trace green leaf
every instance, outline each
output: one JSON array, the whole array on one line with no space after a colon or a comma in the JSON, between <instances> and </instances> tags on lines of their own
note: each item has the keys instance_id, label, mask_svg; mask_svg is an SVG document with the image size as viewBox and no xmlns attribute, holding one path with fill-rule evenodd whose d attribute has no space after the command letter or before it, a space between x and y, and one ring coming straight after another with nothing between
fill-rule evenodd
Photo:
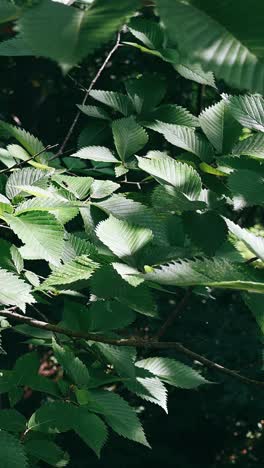
<instances>
[{"instance_id":1,"label":"green leaf","mask_svg":"<svg viewBox=\"0 0 264 468\"><path fill-rule=\"evenodd\" d=\"M86 387L89 383L90 376L87 368L83 362L79 358L75 356L73 352L65 346L64 347L60 346L53 338L52 347L55 357L64 370L69 376L72 381L79 387Z\"/></svg>"},{"instance_id":2,"label":"green leaf","mask_svg":"<svg viewBox=\"0 0 264 468\"><path fill-rule=\"evenodd\" d=\"M16 127L0 120L0 128L10 137L15 139L26 149L28 153L32 156L44 150L45 148L42 142L37 138L22 128ZM43 158L47 157L48 153L43 152L41 156ZM1 50L1 45L0 49ZM1 56L1 51L0 53Z\"/></svg>"},{"instance_id":3,"label":"green leaf","mask_svg":"<svg viewBox=\"0 0 264 468\"><path fill-rule=\"evenodd\" d=\"M93 90L90 92L90 96L96 100L104 104L121 113L125 116L126 116L130 115L133 111L133 107L131 102L129 98L125 95L121 93L110 91L97 90Z\"/></svg>"},{"instance_id":4,"label":"green leaf","mask_svg":"<svg viewBox=\"0 0 264 468\"><path fill-rule=\"evenodd\" d=\"M170 124L158 121L154 121L156 122L147 125L147 127L162 134L167 141L173 145L181 148L189 152L194 154L199 157L202 161L209 162L213 159L214 154L213 149L208 142L203 136L196 133L194 128L186 127L179 125Z\"/></svg>"},{"instance_id":5,"label":"green leaf","mask_svg":"<svg viewBox=\"0 0 264 468\"><path fill-rule=\"evenodd\" d=\"M213 146L214 146L218 153L228 153L231 149L233 145L238 138L241 132L241 127L232 116L229 109L227 101L223 99L223 100L212 106L206 109L200 114L199 119L202 129Z\"/></svg>"},{"instance_id":6,"label":"green leaf","mask_svg":"<svg viewBox=\"0 0 264 468\"><path fill-rule=\"evenodd\" d=\"M192 241L196 246L201 248L205 253L209 255L213 255L219 247L223 244L226 239L227 235L227 230L226 223L220 215L213 211L209 211L202 214L196 213L187 213L184 217L184 227L186 232Z\"/></svg>"},{"instance_id":7,"label":"green leaf","mask_svg":"<svg viewBox=\"0 0 264 468\"><path fill-rule=\"evenodd\" d=\"M3 430L11 432L21 432L21 433L25 430L26 426L26 418L20 413L17 410L13 409L1 409L0 414L0 429Z\"/></svg>"},{"instance_id":8,"label":"green leaf","mask_svg":"<svg viewBox=\"0 0 264 468\"><path fill-rule=\"evenodd\" d=\"M150 74L144 74L134 78L126 79L125 84L127 93L133 103L135 109L138 114L143 114L150 111L154 108L160 103L164 96L166 92L166 84L165 80L161 76Z\"/></svg>"},{"instance_id":9,"label":"green leaf","mask_svg":"<svg viewBox=\"0 0 264 468\"><path fill-rule=\"evenodd\" d=\"M42 283L41 287L48 288L52 286L69 284L77 281L89 279L97 268L99 267L99 264L90 259L87 255L81 255L70 261L61 266L56 267L52 272L48 278Z\"/></svg>"},{"instance_id":10,"label":"green leaf","mask_svg":"<svg viewBox=\"0 0 264 468\"><path fill-rule=\"evenodd\" d=\"M107 120L111 120L111 118L107 112L104 109L97 106L87 105L82 105L78 104L77 106L81 112L88 116L100 119Z\"/></svg>"},{"instance_id":11,"label":"green leaf","mask_svg":"<svg viewBox=\"0 0 264 468\"><path fill-rule=\"evenodd\" d=\"M247 247L251 251L259 258L264 261L264 238L262 237L257 236L251 232L246 229L241 228L241 227L230 220L229 219L225 219L227 225L229 230L233 234L239 239L244 242Z\"/></svg>"},{"instance_id":12,"label":"green leaf","mask_svg":"<svg viewBox=\"0 0 264 468\"><path fill-rule=\"evenodd\" d=\"M134 117L130 117L121 119L113 121L112 128L115 146L120 158L123 162L128 159L138 151L142 149L148 142L148 135L144 129L135 121Z\"/></svg>"},{"instance_id":13,"label":"green leaf","mask_svg":"<svg viewBox=\"0 0 264 468\"><path fill-rule=\"evenodd\" d=\"M156 178L161 183L169 184L180 192L184 193L191 199L197 199L201 191L202 187L200 176L198 174L192 167L186 164L175 161L174 159L164 155L164 158L151 158L153 159L137 157L139 167L143 170Z\"/></svg>"},{"instance_id":14,"label":"green leaf","mask_svg":"<svg viewBox=\"0 0 264 468\"><path fill-rule=\"evenodd\" d=\"M258 204L262 205L264 201L264 182L262 174L254 171L246 170L237 170L232 173L228 178L228 186L232 193L237 196L241 200L242 206L247 204L253 206Z\"/></svg>"},{"instance_id":15,"label":"green leaf","mask_svg":"<svg viewBox=\"0 0 264 468\"><path fill-rule=\"evenodd\" d=\"M152 240L152 234L151 230L139 226L133 225L125 221L122 221L110 215L108 219L99 223L96 229L96 233L98 237L114 254L123 259L128 259L134 255L148 243Z\"/></svg>"},{"instance_id":16,"label":"green leaf","mask_svg":"<svg viewBox=\"0 0 264 468\"><path fill-rule=\"evenodd\" d=\"M120 348L121 347L101 343L97 343L94 345L109 363L113 365L116 371L120 376L124 376L133 377L135 376L135 368L134 364L136 357L136 352L135 348L128 347L124 347Z\"/></svg>"},{"instance_id":17,"label":"green leaf","mask_svg":"<svg viewBox=\"0 0 264 468\"><path fill-rule=\"evenodd\" d=\"M92 393L95 401L100 407L100 411L109 426L120 435L124 437L147 446L149 447L148 443L141 425L136 413L128 404L125 400L115 393L107 391L97 391Z\"/></svg>"},{"instance_id":18,"label":"green leaf","mask_svg":"<svg viewBox=\"0 0 264 468\"><path fill-rule=\"evenodd\" d=\"M196 63L194 64L186 62L182 62L182 63L174 65L175 70L182 76L186 79L197 82L197 83L215 88L216 88L215 80L214 75L211 71L207 71L207 72L203 70L200 64Z\"/></svg>"},{"instance_id":19,"label":"green leaf","mask_svg":"<svg viewBox=\"0 0 264 468\"><path fill-rule=\"evenodd\" d=\"M146 280L156 282L160 284L183 287L194 286L206 286L218 288L249 291L263 293L264 289L264 277L262 272L256 271L248 266L233 263L222 258L208 259L205 258L201 260L183 260L162 265L157 268L154 268L152 272L146 273L144 276Z\"/></svg>"},{"instance_id":20,"label":"green leaf","mask_svg":"<svg viewBox=\"0 0 264 468\"><path fill-rule=\"evenodd\" d=\"M43 405L33 414L28 423L28 428L32 431L48 432L50 433L65 432L73 429L84 441L87 445L93 449L96 453L98 455L107 438L107 430L100 418L93 414L83 407L78 407L66 402L54 402Z\"/></svg>"},{"instance_id":21,"label":"green leaf","mask_svg":"<svg viewBox=\"0 0 264 468\"><path fill-rule=\"evenodd\" d=\"M108 121L98 120L89 120L89 125L82 130L78 138L78 148L86 147L92 145L101 145L105 143L111 136L111 132L110 127ZM69 162L67 167L71 168L80 167L81 164L81 168L85 167L81 160L76 167L77 162L70 158Z\"/></svg>"},{"instance_id":22,"label":"green leaf","mask_svg":"<svg viewBox=\"0 0 264 468\"><path fill-rule=\"evenodd\" d=\"M4 269L0 268L0 280L1 284L0 295L0 304L6 305L15 306L19 307L22 311L25 311L26 304L31 304L35 302L35 300L31 293L31 286L27 284L22 280L18 277L8 271Z\"/></svg>"},{"instance_id":23,"label":"green leaf","mask_svg":"<svg viewBox=\"0 0 264 468\"><path fill-rule=\"evenodd\" d=\"M136 366L144 369L150 372L156 376L164 382L176 387L187 389L197 388L199 386L203 384L210 383L195 370L188 366L178 361L172 359L159 357L154 357L153 358L149 358L137 362Z\"/></svg>"},{"instance_id":24,"label":"green leaf","mask_svg":"<svg viewBox=\"0 0 264 468\"><path fill-rule=\"evenodd\" d=\"M43 187L46 182L45 178L47 177L48 173L41 170L30 168L22 168L24 169L17 170L12 173L8 179L6 185L6 194L8 198L13 199L16 195L20 194L25 186L32 186Z\"/></svg>"},{"instance_id":25,"label":"green leaf","mask_svg":"<svg viewBox=\"0 0 264 468\"><path fill-rule=\"evenodd\" d=\"M158 49L162 48L165 40L163 30L159 24L153 21L148 20L138 17L136 17L131 19L128 25L130 32L147 47L151 49Z\"/></svg>"},{"instance_id":26,"label":"green leaf","mask_svg":"<svg viewBox=\"0 0 264 468\"><path fill-rule=\"evenodd\" d=\"M198 118L193 115L186 109L181 106L170 104L166 104L156 108L152 113L150 117L156 120L167 123L191 127L196 127L200 126Z\"/></svg>"},{"instance_id":27,"label":"green leaf","mask_svg":"<svg viewBox=\"0 0 264 468\"><path fill-rule=\"evenodd\" d=\"M18 9L15 5L6 0L2 0L0 8L0 23L4 23L6 22L13 21L16 17L18 13L19 10Z\"/></svg>"},{"instance_id":28,"label":"green leaf","mask_svg":"<svg viewBox=\"0 0 264 468\"><path fill-rule=\"evenodd\" d=\"M69 461L69 457L67 452L63 452L63 450L51 440L41 439L33 439L25 441L25 449L29 455L50 465L61 468L67 465Z\"/></svg>"},{"instance_id":29,"label":"green leaf","mask_svg":"<svg viewBox=\"0 0 264 468\"><path fill-rule=\"evenodd\" d=\"M112 0L111 5L101 0L96 0L89 9L79 9L48 0L42 0L39 4L27 9L21 17L18 22L20 34L28 47L32 50L34 55L48 57L59 62L65 71L67 70L88 55L108 41L112 39L114 34L134 12L137 7L137 2L130 0L124 0L121 5L117 0ZM60 37L58 37L58 30L66 32ZM47 29L50 31L47 36Z\"/></svg>"},{"instance_id":30,"label":"green leaf","mask_svg":"<svg viewBox=\"0 0 264 468\"><path fill-rule=\"evenodd\" d=\"M64 231L62 226L52 214L39 211L34 211L16 216L5 214L5 219L6 221L14 232L21 240L26 245L20 249L23 258L32 259L43 259L55 264L58 264L62 255L63 247L63 237Z\"/></svg>"},{"instance_id":31,"label":"green leaf","mask_svg":"<svg viewBox=\"0 0 264 468\"><path fill-rule=\"evenodd\" d=\"M20 55L28 56L33 55L33 52L31 48L26 44L21 35L16 36L1 42L0 45L0 55L3 56L22 56Z\"/></svg>"},{"instance_id":32,"label":"green leaf","mask_svg":"<svg viewBox=\"0 0 264 468\"><path fill-rule=\"evenodd\" d=\"M257 95L245 95L243 96L234 96L229 98L229 109L233 116L242 126L259 131L264 132L264 100L261 96Z\"/></svg>"},{"instance_id":33,"label":"green leaf","mask_svg":"<svg viewBox=\"0 0 264 468\"><path fill-rule=\"evenodd\" d=\"M39 374L40 362L39 356L35 352L31 352L26 354L21 355L17 360L14 368L14 372L12 385L16 387L18 386L27 386L36 391L51 395L57 397L59 396L59 392L56 383L49 379Z\"/></svg>"},{"instance_id":34,"label":"green leaf","mask_svg":"<svg viewBox=\"0 0 264 468\"><path fill-rule=\"evenodd\" d=\"M131 286L120 277L114 269L109 266L98 269L91 279L91 292L99 298L110 299L115 299L121 303L140 313L147 316L156 317L157 315L157 309L150 292L148 288L143 285L140 285L136 288ZM102 283L104 286L102 289Z\"/></svg>"},{"instance_id":35,"label":"green leaf","mask_svg":"<svg viewBox=\"0 0 264 468\"><path fill-rule=\"evenodd\" d=\"M263 42L262 26L263 4L256 0L250 3L250 8L247 0L241 0L239 4L239 13L237 0L231 0L223 4L222 0L211 2L207 0L191 0L187 3L180 0L157 0L158 12L165 27L171 44L178 45L181 55L187 55L189 61L202 64L205 69L214 72L218 78L226 80L228 84L236 88L247 89L252 91L263 92L263 79L264 69L262 60L264 43Z\"/></svg>"},{"instance_id":36,"label":"green leaf","mask_svg":"<svg viewBox=\"0 0 264 468\"><path fill-rule=\"evenodd\" d=\"M255 134L239 142L233 147L232 152L235 155L245 155L253 157L260 160L264 159L264 135L260 134Z\"/></svg>"},{"instance_id":37,"label":"green leaf","mask_svg":"<svg viewBox=\"0 0 264 468\"><path fill-rule=\"evenodd\" d=\"M91 146L89 147L85 147L81 149L75 153L70 156L82 159L86 159L101 162L118 162L118 161L109 149L105 147L95 146Z\"/></svg>"},{"instance_id":38,"label":"green leaf","mask_svg":"<svg viewBox=\"0 0 264 468\"><path fill-rule=\"evenodd\" d=\"M116 301L97 301L92 303L89 309L89 330L93 332L105 331L125 328L132 323L135 319L135 313L131 309L124 305Z\"/></svg>"},{"instance_id":39,"label":"green leaf","mask_svg":"<svg viewBox=\"0 0 264 468\"><path fill-rule=\"evenodd\" d=\"M28 428L30 431L34 431L46 433L56 433L65 432L71 429L75 417L75 413L76 407L70 403L61 401L57 401L44 404L34 413L32 415L28 422Z\"/></svg>"},{"instance_id":40,"label":"green leaf","mask_svg":"<svg viewBox=\"0 0 264 468\"><path fill-rule=\"evenodd\" d=\"M95 452L99 458L101 450L105 443L107 439L108 433L106 425L103 422L97 415L90 413L86 408L80 407L76 409L76 416L73 422L73 428L75 431L88 446Z\"/></svg>"},{"instance_id":41,"label":"green leaf","mask_svg":"<svg viewBox=\"0 0 264 468\"><path fill-rule=\"evenodd\" d=\"M29 468L26 455L23 446L19 440L14 436L2 430L0 432L0 445L1 461L3 468Z\"/></svg>"},{"instance_id":42,"label":"green leaf","mask_svg":"<svg viewBox=\"0 0 264 468\"><path fill-rule=\"evenodd\" d=\"M255 294L243 293L242 297L244 301L252 313L262 333L264 333L264 315L263 300L263 296L261 295Z\"/></svg>"}]
</instances>

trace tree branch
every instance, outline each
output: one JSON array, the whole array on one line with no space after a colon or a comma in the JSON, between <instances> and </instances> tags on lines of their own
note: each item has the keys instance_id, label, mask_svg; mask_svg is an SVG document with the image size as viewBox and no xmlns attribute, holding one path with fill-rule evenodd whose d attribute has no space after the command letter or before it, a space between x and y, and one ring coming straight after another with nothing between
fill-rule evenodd
<instances>
[{"instance_id":1,"label":"tree branch","mask_svg":"<svg viewBox=\"0 0 264 468\"><path fill-rule=\"evenodd\" d=\"M58 146L58 144L54 144L56 145L48 145L40 151L29 158L25 160L20 161L12 166L8 168L4 169L0 171L0 174L3 174L11 171L14 169L18 168L27 163L33 160L38 156L45 152L45 151L50 150Z\"/></svg>"},{"instance_id":2,"label":"tree branch","mask_svg":"<svg viewBox=\"0 0 264 468\"><path fill-rule=\"evenodd\" d=\"M106 58L93 79L90 84L89 88L87 90L82 102L82 105L86 105L85 104L89 95L95 84L101 75L106 66L113 55L120 45L120 32L118 32L115 44L108 54ZM80 109L76 114L76 115L73 121L63 142L56 156L60 156L63 152L65 147L73 132L81 114L81 113Z\"/></svg>"},{"instance_id":3,"label":"tree branch","mask_svg":"<svg viewBox=\"0 0 264 468\"><path fill-rule=\"evenodd\" d=\"M236 371L232 370L212 361L201 355L196 353L177 342L161 342L154 339L128 338L114 339L100 335L78 331L74 331L67 329L45 322L34 319L30 317L20 315L14 311L15 307L8 309L0 310L0 316L4 316L15 321L30 325L35 328L47 330L58 334L62 334L69 337L83 339L122 347L123 346L129 346L146 349L173 349L193 360L198 361L208 368L213 369L223 374L227 375L240 381L245 384L258 386L264 388L264 381L260 381L249 378L240 374Z\"/></svg>"},{"instance_id":4,"label":"tree branch","mask_svg":"<svg viewBox=\"0 0 264 468\"><path fill-rule=\"evenodd\" d=\"M176 308L168 317L163 324L158 332L155 337L158 340L162 337L171 326L175 320L179 315L181 312L185 307L189 299L192 292L193 287L191 287L186 290L185 294L182 299L178 304Z\"/></svg>"}]
</instances>

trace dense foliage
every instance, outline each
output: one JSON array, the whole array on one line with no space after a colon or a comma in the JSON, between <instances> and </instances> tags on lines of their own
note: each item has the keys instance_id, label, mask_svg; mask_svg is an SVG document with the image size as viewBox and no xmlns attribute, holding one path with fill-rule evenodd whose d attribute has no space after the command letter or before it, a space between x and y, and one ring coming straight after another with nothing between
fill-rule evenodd
<instances>
[{"instance_id":1,"label":"dense foliage","mask_svg":"<svg viewBox=\"0 0 264 468\"><path fill-rule=\"evenodd\" d=\"M0 391L4 396L5 407L0 412L0 439L1 455L5 468L25 468L46 465L67 466L69 458L58 434L73 431L98 457L111 432L149 447L150 443L140 421L141 401L158 405L167 413L167 392L172 387L189 390L204 386L210 395L221 372L242 385L264 387L256 362L249 376L219 365L206 357L215 358L210 347L201 353L178 342L196 333L195 324L182 321L180 330L175 334L174 324L191 301L193 307L209 309L215 297L218 304L250 310L263 332L264 238L261 223L263 198L264 112L263 87L262 51L264 43L260 21L263 8L257 0L248 13L246 0L241 2L241 22L232 14L236 1L225 2L157 0L154 5L132 1L14 1L2 0L0 8L0 20L4 25L0 54L4 56L35 56L48 58L59 64L56 73L67 74L89 55L107 43L108 56L94 68L94 79L84 85L75 80L77 86L85 86L83 100L75 103L78 107L75 119L67 121L68 129L46 145L28 129L24 130L17 116L0 121L0 178L0 277L1 331L26 338L27 350L22 347L11 367L4 356L0 379ZM150 66L130 69L116 86L106 77L106 86L98 89L98 81L120 49L127 56L141 54ZM189 97L171 100L171 83L177 76L193 82L191 90L198 89L198 110ZM22 403L27 392L41 394L24 413ZM210 106L202 106L206 87L215 99ZM260 347L256 331L252 343ZM80 116L85 125L78 131Z\"/></svg>"}]
</instances>

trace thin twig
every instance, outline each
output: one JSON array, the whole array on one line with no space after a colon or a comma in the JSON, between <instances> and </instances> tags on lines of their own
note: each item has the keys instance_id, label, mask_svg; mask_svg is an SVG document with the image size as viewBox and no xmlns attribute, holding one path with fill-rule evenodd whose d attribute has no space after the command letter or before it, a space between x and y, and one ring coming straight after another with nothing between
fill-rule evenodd
<instances>
[{"instance_id":1,"label":"thin twig","mask_svg":"<svg viewBox=\"0 0 264 468\"><path fill-rule=\"evenodd\" d=\"M3 174L11 171L14 169L18 168L27 163L31 161L43 153L48 150L50 150L58 146L58 144L54 144L56 145L49 145L44 148L40 151L32 156L26 160L19 161L19 162L8 168L4 169L0 171L0 174Z\"/></svg>"},{"instance_id":2,"label":"thin twig","mask_svg":"<svg viewBox=\"0 0 264 468\"><path fill-rule=\"evenodd\" d=\"M245 264L250 264L258 260L258 257L254 256L256 257L253 257L249 259L246 261L245 260Z\"/></svg>"},{"instance_id":3,"label":"thin twig","mask_svg":"<svg viewBox=\"0 0 264 468\"><path fill-rule=\"evenodd\" d=\"M85 105L86 102L89 95L95 84L101 75L112 56L119 47L120 45L120 40L121 36L120 32L118 32L116 41L114 47L111 49L106 58L93 79L90 84L89 87L86 92L81 105ZM74 119L61 146L56 156L60 156L63 152L65 147L73 132L81 114L81 110L78 110Z\"/></svg>"},{"instance_id":4,"label":"thin twig","mask_svg":"<svg viewBox=\"0 0 264 468\"><path fill-rule=\"evenodd\" d=\"M197 361L208 367L238 380L245 384L264 387L264 382L249 378L240 374L236 371L232 370L212 361L201 355L196 353L177 342L162 342L150 339L133 338L115 339L91 333L87 333L79 331L74 331L67 329L45 322L40 321L27 316L23 316L15 312L14 313L15 307L11 307L0 311L0 315L16 321L18 322L25 323L35 328L48 330L54 333L61 334L74 338L89 340L96 342L104 343L122 347L125 346L130 346L145 349L173 349L193 360Z\"/></svg>"},{"instance_id":5,"label":"thin twig","mask_svg":"<svg viewBox=\"0 0 264 468\"><path fill-rule=\"evenodd\" d=\"M156 335L156 339L159 340L166 332L171 326L175 320L179 315L181 312L185 307L190 297L193 288L191 287L189 288L188 288L185 294L181 300L178 304L176 308L168 317L165 321Z\"/></svg>"}]
</instances>

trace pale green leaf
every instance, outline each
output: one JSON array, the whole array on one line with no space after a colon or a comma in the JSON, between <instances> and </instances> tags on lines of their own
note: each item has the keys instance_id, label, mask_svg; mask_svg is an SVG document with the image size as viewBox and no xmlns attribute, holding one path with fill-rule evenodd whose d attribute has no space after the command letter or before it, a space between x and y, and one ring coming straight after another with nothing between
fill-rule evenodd
<instances>
[{"instance_id":1,"label":"pale green leaf","mask_svg":"<svg viewBox=\"0 0 264 468\"><path fill-rule=\"evenodd\" d=\"M43 259L55 264L58 264L62 255L63 247L63 237L64 231L62 226L55 218L52 214L39 211L35 211L15 216L6 213L4 218L14 232L21 240L26 245L20 249L23 258Z\"/></svg>"},{"instance_id":2,"label":"pale green leaf","mask_svg":"<svg viewBox=\"0 0 264 468\"><path fill-rule=\"evenodd\" d=\"M153 235L150 229L140 227L118 219L111 215L108 219L99 223L96 229L96 233L99 239L116 255L120 258L128 259L134 255L148 243L152 240Z\"/></svg>"},{"instance_id":3,"label":"pale green leaf","mask_svg":"<svg viewBox=\"0 0 264 468\"><path fill-rule=\"evenodd\" d=\"M82 177L74 176L60 175L56 175L52 177L53 181L66 190L70 192L76 197L81 200L87 197L90 191L91 186L93 182L93 178L91 177Z\"/></svg>"},{"instance_id":4,"label":"pale green leaf","mask_svg":"<svg viewBox=\"0 0 264 468\"><path fill-rule=\"evenodd\" d=\"M120 188L120 185L110 180L94 180L91 186L91 198L95 199L99 199L107 197Z\"/></svg>"},{"instance_id":5,"label":"pale green leaf","mask_svg":"<svg viewBox=\"0 0 264 468\"><path fill-rule=\"evenodd\" d=\"M251 232L246 229L241 227L230 220L225 218L225 220L229 230L239 239L244 242L248 249L252 252L259 258L264 261L264 238L262 237L257 236Z\"/></svg>"},{"instance_id":6,"label":"pale green leaf","mask_svg":"<svg viewBox=\"0 0 264 468\"><path fill-rule=\"evenodd\" d=\"M252 129L264 132L264 100L261 96L257 95L243 95L239 96L234 96L229 98L229 107L230 111L235 119L243 126Z\"/></svg>"},{"instance_id":7,"label":"pale green leaf","mask_svg":"<svg viewBox=\"0 0 264 468\"><path fill-rule=\"evenodd\" d=\"M264 292L264 277L262 272L256 271L250 267L233 263L221 258L208 259L183 260L162 265L145 274L144 276L146 280L156 282L160 284L183 287L194 286L206 286L218 288L238 290L244 290L262 293Z\"/></svg>"},{"instance_id":8,"label":"pale green leaf","mask_svg":"<svg viewBox=\"0 0 264 468\"><path fill-rule=\"evenodd\" d=\"M18 170L14 171L10 176L7 181L6 188L6 193L7 197L11 199L23 191L23 186L32 186L36 185L42 187L46 183L45 179L48 174L44 171L32 168L25 168Z\"/></svg>"},{"instance_id":9,"label":"pale green leaf","mask_svg":"<svg viewBox=\"0 0 264 468\"><path fill-rule=\"evenodd\" d=\"M31 293L31 287L22 280L13 274L8 271L4 269L0 268L0 280L1 284L0 295L0 304L7 305L16 306L25 311L26 304L31 304L35 302L35 300Z\"/></svg>"},{"instance_id":10,"label":"pale green leaf","mask_svg":"<svg viewBox=\"0 0 264 468\"><path fill-rule=\"evenodd\" d=\"M47 279L42 285L42 287L47 288L57 285L64 285L72 283L78 281L82 280L86 280L90 278L99 265L88 257L87 255L82 255L60 266L55 268Z\"/></svg>"},{"instance_id":11,"label":"pale green leaf","mask_svg":"<svg viewBox=\"0 0 264 468\"><path fill-rule=\"evenodd\" d=\"M13 246L10 249L11 257L16 269L18 274L20 274L24 267L24 262L22 257L18 249L15 245L11 245Z\"/></svg>"},{"instance_id":12,"label":"pale green leaf","mask_svg":"<svg viewBox=\"0 0 264 468\"><path fill-rule=\"evenodd\" d=\"M173 359L166 358L160 357L154 357L153 358L149 358L137 362L136 366L144 369L150 372L166 383L176 387L188 389L196 388L203 384L209 383L206 379L195 370L188 366L180 362Z\"/></svg>"},{"instance_id":13,"label":"pale green leaf","mask_svg":"<svg viewBox=\"0 0 264 468\"><path fill-rule=\"evenodd\" d=\"M81 149L75 153L70 156L82 159L86 159L101 162L118 162L118 160L112 153L109 149L105 147L95 146L88 146L90 147L85 147Z\"/></svg>"}]
</instances>

